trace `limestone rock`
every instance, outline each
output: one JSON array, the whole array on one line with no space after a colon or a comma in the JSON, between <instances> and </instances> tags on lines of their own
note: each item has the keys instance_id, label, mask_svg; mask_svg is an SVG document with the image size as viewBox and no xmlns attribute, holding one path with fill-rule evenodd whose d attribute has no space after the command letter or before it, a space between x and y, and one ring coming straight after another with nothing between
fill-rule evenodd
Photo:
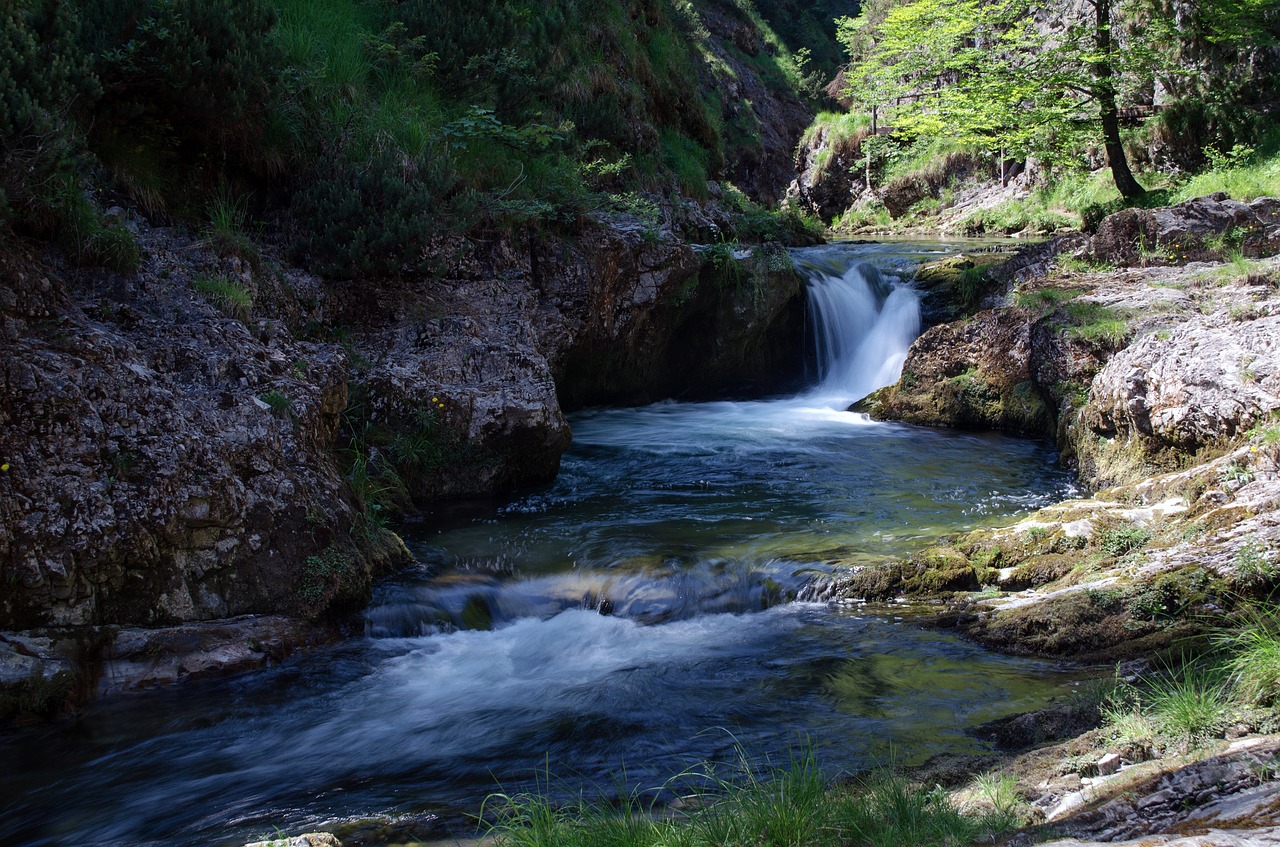
<instances>
[{"instance_id":1,"label":"limestone rock","mask_svg":"<svg viewBox=\"0 0 1280 847\"><path fill-rule=\"evenodd\" d=\"M330 453L340 413L346 403L347 358L339 346L297 340L268 321L247 323L223 314L197 291L192 281L212 274L250 293L279 287L270 297L296 297L274 278L255 276L245 265L192 250L191 245L160 232L148 234L147 257L140 274L123 276L57 269L29 255L7 253L0 261L0 449L0 601L0 628L102 624L165 624L269 610L321 611L328 594L304 604L298 593L308 558L333 547L367 580L378 556L373 549L349 531L358 516Z\"/></svg>"},{"instance_id":2,"label":"limestone rock","mask_svg":"<svg viewBox=\"0 0 1280 847\"><path fill-rule=\"evenodd\" d=\"M1280 251L1280 198L1261 198L1250 203L1232 200L1224 192L1190 200L1175 206L1156 209L1127 209L1108 216L1100 223L1089 248L1090 254L1097 260L1126 266L1152 262L1174 264L1222 257L1225 247L1240 249L1247 255L1268 255Z\"/></svg>"},{"instance_id":3,"label":"limestone rock","mask_svg":"<svg viewBox=\"0 0 1280 847\"><path fill-rule=\"evenodd\" d=\"M1106 437L1138 437L1186 452L1239 435L1280 407L1280 314L1236 323L1223 316L1216 320L1197 320L1171 328L1165 336L1146 336L1112 358L1093 381L1086 413L1087 424L1095 432Z\"/></svg>"}]
</instances>

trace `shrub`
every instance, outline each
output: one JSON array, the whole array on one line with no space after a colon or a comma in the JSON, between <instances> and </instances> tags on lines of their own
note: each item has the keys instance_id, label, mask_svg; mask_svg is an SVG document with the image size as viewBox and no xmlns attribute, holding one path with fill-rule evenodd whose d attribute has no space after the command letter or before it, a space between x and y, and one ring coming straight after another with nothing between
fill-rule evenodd
<instances>
[{"instance_id":1,"label":"shrub","mask_svg":"<svg viewBox=\"0 0 1280 847\"><path fill-rule=\"evenodd\" d=\"M79 45L80 25L72 4L50 0L11 1L0 6L0 154L0 224L21 213L25 223L46 231L56 229L62 213L58 195L73 178L72 172L80 143L70 117L73 106L86 107L101 92L88 58Z\"/></svg>"},{"instance_id":2,"label":"shrub","mask_svg":"<svg viewBox=\"0 0 1280 847\"><path fill-rule=\"evenodd\" d=\"M272 34L277 14L266 0L99 0L86 6L86 30L104 90L99 120L110 125L139 124L161 126L174 143L194 151L236 156L244 163L256 162L255 147L264 132L276 91L281 89L282 56Z\"/></svg>"},{"instance_id":3,"label":"shrub","mask_svg":"<svg viewBox=\"0 0 1280 847\"><path fill-rule=\"evenodd\" d=\"M294 196L293 215L306 226L297 246L317 273L346 279L369 274L396 275L420 258L432 236L446 226L438 207L453 179L439 161L426 156L406 162L390 147L377 150L362 164L338 159L311 185Z\"/></svg>"}]
</instances>

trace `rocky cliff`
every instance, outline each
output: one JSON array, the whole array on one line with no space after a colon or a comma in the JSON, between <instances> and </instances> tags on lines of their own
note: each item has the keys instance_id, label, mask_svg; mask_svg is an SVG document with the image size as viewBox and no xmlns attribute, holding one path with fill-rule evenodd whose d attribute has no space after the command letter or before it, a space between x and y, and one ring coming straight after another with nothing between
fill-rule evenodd
<instances>
[{"instance_id":1,"label":"rocky cliff","mask_svg":"<svg viewBox=\"0 0 1280 847\"><path fill-rule=\"evenodd\" d=\"M0 630L63 628L44 641L19 638L0 649L19 678L57 672L58 661L32 662L73 627L93 634L61 643L64 655L74 642L110 656L120 627L173 625L262 612L316 618L361 603L374 577L408 558L404 547L384 526L379 487L394 479L405 487L399 509L440 497L493 494L552 479L571 436L561 407L765 387L799 374L801 283L783 250L709 256L672 237L598 225L576 241L502 239L487 245L458 238L438 245L441 271L434 280L331 284L263 257L219 256L204 241L135 224L144 259L137 274L71 268L20 245L6 245L0 276ZM295 633L277 640L287 646L309 638Z\"/></svg>"}]
</instances>

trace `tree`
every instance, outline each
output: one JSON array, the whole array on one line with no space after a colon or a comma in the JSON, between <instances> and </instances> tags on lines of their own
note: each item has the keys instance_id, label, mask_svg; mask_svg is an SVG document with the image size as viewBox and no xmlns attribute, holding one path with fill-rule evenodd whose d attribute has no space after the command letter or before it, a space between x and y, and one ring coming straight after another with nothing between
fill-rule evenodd
<instances>
[{"instance_id":1,"label":"tree","mask_svg":"<svg viewBox=\"0 0 1280 847\"><path fill-rule=\"evenodd\" d=\"M1180 63L1180 24L1187 16L1186 0L1074 0L1038 8L1026 0L909 0L886 10L885 2L873 3L856 19L844 18L838 32L853 60L846 94L857 102L884 110L893 125L908 134L933 133L1015 155L1041 154L1052 160L1075 148L1082 134L1102 140L1116 187L1127 200L1136 200L1145 193L1130 169L1121 139L1119 102L1126 93L1149 104L1157 78L1167 83L1186 71ZM1278 6L1277 0L1202 0L1191 4L1194 19L1204 22L1214 40L1239 38Z\"/></svg>"}]
</instances>

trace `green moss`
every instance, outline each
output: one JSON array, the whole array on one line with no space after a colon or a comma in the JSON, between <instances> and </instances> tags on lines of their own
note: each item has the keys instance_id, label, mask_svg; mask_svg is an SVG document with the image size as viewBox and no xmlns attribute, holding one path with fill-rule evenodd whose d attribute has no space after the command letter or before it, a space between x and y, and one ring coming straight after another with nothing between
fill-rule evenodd
<instances>
[{"instance_id":1,"label":"green moss","mask_svg":"<svg viewBox=\"0 0 1280 847\"><path fill-rule=\"evenodd\" d=\"M66 707L76 676L70 671L60 671L47 678L38 668L33 670L26 680L6 686L0 693L0 727L25 716L31 716L49 720Z\"/></svg>"}]
</instances>

